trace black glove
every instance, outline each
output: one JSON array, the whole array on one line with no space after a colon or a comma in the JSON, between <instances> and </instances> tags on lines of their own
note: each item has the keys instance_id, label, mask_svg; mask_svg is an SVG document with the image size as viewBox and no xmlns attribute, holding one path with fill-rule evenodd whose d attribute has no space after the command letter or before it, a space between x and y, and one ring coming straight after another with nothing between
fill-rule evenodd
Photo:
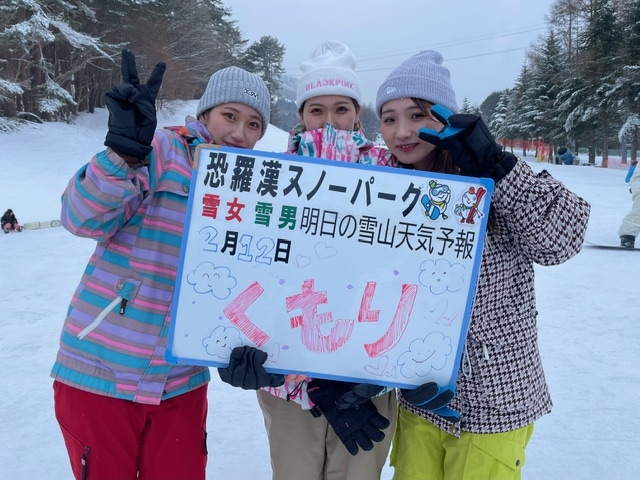
<instances>
[{"instance_id":1,"label":"black glove","mask_svg":"<svg viewBox=\"0 0 640 480\"><path fill-rule=\"evenodd\" d=\"M373 449L373 442L381 442L385 436L383 429L387 428L390 424L389 420L380 414L371 400L366 400L357 407L339 409L337 405L338 399L353 388L354 383L315 379L308 383L307 392L310 399L315 405L311 411L315 418L323 414L351 455L356 455L360 449L367 451Z\"/></svg>"},{"instance_id":2,"label":"black glove","mask_svg":"<svg viewBox=\"0 0 640 480\"><path fill-rule=\"evenodd\" d=\"M284 376L280 374L270 374L264 369L263 365L269 356L266 353L254 347L248 346L234 347L230 356L229 364L226 368L217 368L220 377L222 381L236 387L248 390L257 390L264 387L277 387L283 385L285 381Z\"/></svg>"},{"instance_id":3,"label":"black glove","mask_svg":"<svg viewBox=\"0 0 640 480\"><path fill-rule=\"evenodd\" d=\"M413 390L405 389L400 389L405 400L421 409L433 412L451 422L456 423L460 421L460 417L459 413L447 407L447 406L455 394L455 387L448 386L444 387L440 387L434 382L430 382L420 386Z\"/></svg>"},{"instance_id":4,"label":"black glove","mask_svg":"<svg viewBox=\"0 0 640 480\"><path fill-rule=\"evenodd\" d=\"M354 386L337 400L337 408L342 409L356 407L379 394L385 387L378 385L359 383L361 384L351 384Z\"/></svg>"},{"instance_id":5,"label":"black glove","mask_svg":"<svg viewBox=\"0 0 640 480\"><path fill-rule=\"evenodd\" d=\"M516 158L513 154L503 151L501 146L497 144L483 121L479 116L467 114L454 114L441 105L434 105L431 112L445 127L439 132L423 127L419 131L419 137L425 141L449 151L455 163L460 169L460 174L466 176L492 178L496 183L512 170L516 163Z\"/></svg>"},{"instance_id":6,"label":"black glove","mask_svg":"<svg viewBox=\"0 0 640 480\"><path fill-rule=\"evenodd\" d=\"M104 144L127 156L133 157L133 159L125 158L128 164L134 168L149 164L145 158L152 150L151 144L157 124L155 102L166 67L165 63L161 62L156 65L146 84L140 84L136 67L134 54L125 48L122 52L122 62L121 66L123 83L114 87L111 91L106 93L106 104L109 111L108 130Z\"/></svg>"}]
</instances>

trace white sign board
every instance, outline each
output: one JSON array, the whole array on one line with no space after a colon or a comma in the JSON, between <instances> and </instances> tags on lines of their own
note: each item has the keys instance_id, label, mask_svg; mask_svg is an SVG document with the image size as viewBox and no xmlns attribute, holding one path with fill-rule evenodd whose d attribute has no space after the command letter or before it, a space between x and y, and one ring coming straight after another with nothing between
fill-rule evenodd
<instances>
[{"instance_id":1,"label":"white sign board","mask_svg":"<svg viewBox=\"0 0 640 480\"><path fill-rule=\"evenodd\" d=\"M226 367L232 348L243 345L256 346L269 354L265 367L272 373L304 373L312 377L365 382L400 387L412 387L433 380L444 386L455 381L469 320L479 268L493 184L491 180L437 174L397 168L359 165L273 153L203 145L197 148L174 302L167 359L172 362Z\"/></svg>"}]
</instances>

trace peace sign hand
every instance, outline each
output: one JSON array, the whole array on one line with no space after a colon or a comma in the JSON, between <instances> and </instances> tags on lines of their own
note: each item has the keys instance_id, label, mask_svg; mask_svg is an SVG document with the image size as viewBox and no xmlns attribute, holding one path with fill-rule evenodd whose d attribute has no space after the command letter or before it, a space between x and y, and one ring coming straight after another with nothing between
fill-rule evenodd
<instances>
[{"instance_id":1,"label":"peace sign hand","mask_svg":"<svg viewBox=\"0 0 640 480\"><path fill-rule=\"evenodd\" d=\"M108 130L104 144L124 155L125 160L133 169L149 164L145 157L152 151L151 143L157 125L155 101L162 82L162 78L167 66L163 61L156 65L146 84L140 84L136 67L134 54L125 48L122 52L122 62L121 66L123 83L112 88L106 95L106 102L109 113Z\"/></svg>"}]
</instances>

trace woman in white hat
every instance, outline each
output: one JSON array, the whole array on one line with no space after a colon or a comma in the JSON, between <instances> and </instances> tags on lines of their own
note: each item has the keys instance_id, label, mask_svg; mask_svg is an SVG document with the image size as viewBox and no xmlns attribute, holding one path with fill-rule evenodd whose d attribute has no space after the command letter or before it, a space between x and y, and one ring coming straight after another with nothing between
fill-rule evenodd
<instances>
[{"instance_id":1,"label":"woman in white hat","mask_svg":"<svg viewBox=\"0 0 640 480\"><path fill-rule=\"evenodd\" d=\"M263 413L269 441L274 480L305 479L330 480L371 480L379 478L386 461L395 424L396 410L395 391L379 388L377 398L363 400L363 404L355 408L336 409L335 403L341 395L349 392L354 385L344 382L298 378L280 387L268 387L258 392L258 400ZM367 140L360 126L361 99L360 82L355 72L356 60L350 49L343 43L336 41L324 41L301 66L302 76L298 82L296 100L300 121L290 132L287 153L344 162L374 165L389 165L386 150Z\"/></svg>"}]
</instances>

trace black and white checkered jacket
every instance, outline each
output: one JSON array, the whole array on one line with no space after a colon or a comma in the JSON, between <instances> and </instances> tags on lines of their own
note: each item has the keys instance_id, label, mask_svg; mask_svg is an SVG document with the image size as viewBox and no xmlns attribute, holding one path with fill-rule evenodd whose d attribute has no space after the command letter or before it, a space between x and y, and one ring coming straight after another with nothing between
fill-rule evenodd
<instances>
[{"instance_id":1,"label":"black and white checkered jacket","mask_svg":"<svg viewBox=\"0 0 640 480\"><path fill-rule=\"evenodd\" d=\"M469 330L457 382L457 393L449 406L461 414L461 422L457 427L431 413L412 406L400 395L400 405L431 421L440 428L459 436L459 429L475 433L495 433L509 431L528 425L551 410L552 404L546 383L537 342L536 311L534 280L534 263L542 265L558 265L580 252L591 208L588 203L570 191L546 171L536 175L525 162L519 161L513 170L497 184L492 199L492 218L487 229L487 234Z\"/></svg>"}]
</instances>

